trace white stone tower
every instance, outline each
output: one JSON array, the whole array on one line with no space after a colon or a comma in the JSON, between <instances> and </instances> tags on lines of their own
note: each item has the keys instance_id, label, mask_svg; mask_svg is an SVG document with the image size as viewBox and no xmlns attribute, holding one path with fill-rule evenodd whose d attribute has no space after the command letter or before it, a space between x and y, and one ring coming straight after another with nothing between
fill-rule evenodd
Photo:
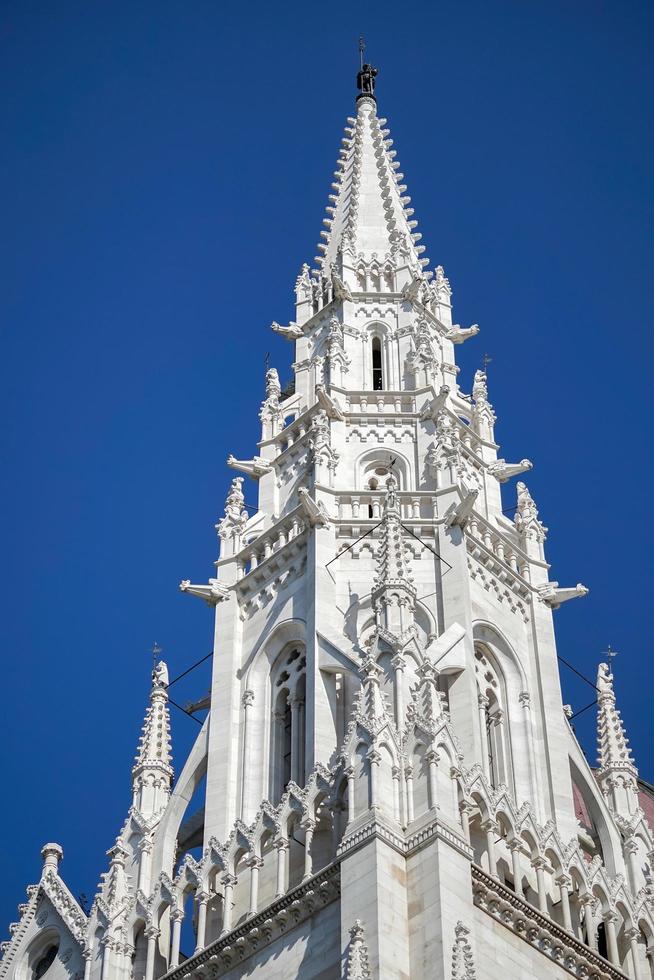
<instances>
[{"instance_id":1,"label":"white stone tower","mask_svg":"<svg viewBox=\"0 0 654 980\"><path fill-rule=\"evenodd\" d=\"M230 978L495 978L499 968L509 977L651 977L654 920L649 871L653 841L643 808L651 799L631 759L607 669L598 674L600 769L593 774L562 707L552 611L588 590L552 582L544 552L545 530L526 484L518 482L514 521L504 515L500 486L531 469L529 459L513 464L500 457L486 374L477 370L470 395L459 382L454 349L479 330L452 323L451 287L441 265L430 271L385 120L377 116L373 68L363 65L355 113L345 131L316 267L303 266L296 282L296 318L272 330L294 345L293 384L282 390L276 369L267 371L259 444L227 462L236 472L217 531L220 544L216 575L205 585L182 581L181 589L215 607L213 675L208 717L173 787L165 665L157 667L133 779L133 803L84 929L73 944L87 980ZM27 978L35 960L30 937L9 943L3 974ZM249 517L244 507L243 478L257 483L259 508ZM41 880L60 880L55 866Z\"/></svg>"}]
</instances>

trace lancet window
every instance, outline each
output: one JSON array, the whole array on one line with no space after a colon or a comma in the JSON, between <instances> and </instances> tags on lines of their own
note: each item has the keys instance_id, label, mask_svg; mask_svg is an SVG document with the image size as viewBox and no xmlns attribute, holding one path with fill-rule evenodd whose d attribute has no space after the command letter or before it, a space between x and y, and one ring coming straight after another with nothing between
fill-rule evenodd
<instances>
[{"instance_id":1,"label":"lancet window","mask_svg":"<svg viewBox=\"0 0 654 980\"><path fill-rule=\"evenodd\" d=\"M382 345L381 339L377 336L372 338L371 348L372 366L372 384L373 390L384 390L384 375L383 368Z\"/></svg>"},{"instance_id":2,"label":"lancet window","mask_svg":"<svg viewBox=\"0 0 654 980\"><path fill-rule=\"evenodd\" d=\"M369 465L364 475L364 489L374 492L385 491L388 480L393 476L397 481L397 478L391 471L390 465L385 463L377 462ZM381 518L382 497L379 495L369 499L368 508L368 517L377 519Z\"/></svg>"},{"instance_id":3,"label":"lancet window","mask_svg":"<svg viewBox=\"0 0 654 980\"><path fill-rule=\"evenodd\" d=\"M482 743L482 762L485 773L491 785L496 788L502 783L510 784L510 745L505 706L505 695L502 675L488 652L481 646L475 648L475 662L479 715Z\"/></svg>"},{"instance_id":4,"label":"lancet window","mask_svg":"<svg viewBox=\"0 0 654 980\"><path fill-rule=\"evenodd\" d=\"M282 652L276 661L271 674L271 702L272 708L271 739L270 788L272 800L279 801L291 780L303 787L305 779L305 720L306 658L304 649L296 644Z\"/></svg>"}]
</instances>

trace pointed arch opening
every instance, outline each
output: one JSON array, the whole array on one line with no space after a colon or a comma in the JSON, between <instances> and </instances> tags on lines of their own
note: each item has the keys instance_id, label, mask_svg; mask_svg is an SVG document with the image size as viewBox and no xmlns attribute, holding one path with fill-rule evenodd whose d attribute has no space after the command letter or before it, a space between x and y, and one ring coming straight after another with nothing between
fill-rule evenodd
<instances>
[{"instance_id":1,"label":"pointed arch opening","mask_svg":"<svg viewBox=\"0 0 654 980\"><path fill-rule=\"evenodd\" d=\"M286 647L276 659L270 677L272 714L271 723L270 798L276 802L280 800L292 780L302 787L305 781L305 718L306 660L304 645L294 643Z\"/></svg>"},{"instance_id":2,"label":"pointed arch opening","mask_svg":"<svg viewBox=\"0 0 654 980\"><path fill-rule=\"evenodd\" d=\"M372 384L373 390L378 391L383 390L385 386L384 383L383 358L382 353L382 342L380 336L373 336L371 346L372 368Z\"/></svg>"},{"instance_id":3,"label":"pointed arch opening","mask_svg":"<svg viewBox=\"0 0 654 980\"><path fill-rule=\"evenodd\" d=\"M506 715L506 693L503 675L489 650L480 644L475 644L475 665L483 756L483 768L491 786L496 789L502 784L512 786L512 773L510 743Z\"/></svg>"}]
</instances>

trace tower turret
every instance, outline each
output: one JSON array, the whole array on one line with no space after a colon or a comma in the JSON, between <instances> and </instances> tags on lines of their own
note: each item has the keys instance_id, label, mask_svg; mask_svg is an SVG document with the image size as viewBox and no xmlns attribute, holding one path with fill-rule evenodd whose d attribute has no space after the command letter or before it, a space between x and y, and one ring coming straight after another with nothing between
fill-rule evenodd
<instances>
[{"instance_id":1,"label":"tower turret","mask_svg":"<svg viewBox=\"0 0 654 980\"><path fill-rule=\"evenodd\" d=\"M153 669L150 702L147 710L137 753L132 771L133 805L146 820L163 809L168 802L173 774L171 763L170 723L167 690L168 682L168 670L165 662L161 661Z\"/></svg>"},{"instance_id":2,"label":"tower turret","mask_svg":"<svg viewBox=\"0 0 654 980\"><path fill-rule=\"evenodd\" d=\"M638 771L634 763L620 712L617 708L613 684L613 676L608 665L602 662L598 668L597 680L598 698L598 719L597 726L598 760L599 768L596 775L608 804L614 814L626 820L630 820L639 808L637 779Z\"/></svg>"}]
</instances>

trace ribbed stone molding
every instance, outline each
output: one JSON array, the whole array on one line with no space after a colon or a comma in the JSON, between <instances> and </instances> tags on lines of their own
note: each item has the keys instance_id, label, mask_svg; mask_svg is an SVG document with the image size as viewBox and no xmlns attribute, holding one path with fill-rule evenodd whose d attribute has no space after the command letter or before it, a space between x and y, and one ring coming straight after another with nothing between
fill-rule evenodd
<instances>
[{"instance_id":1,"label":"ribbed stone molding","mask_svg":"<svg viewBox=\"0 0 654 980\"><path fill-rule=\"evenodd\" d=\"M427 845L433 838L439 838L454 848L472 862L473 850L467 842L449 826L436 817L405 835L400 828L392 829L382 820L373 818L358 826L344 836L337 852L340 858L362 846L373 837L380 839L405 857L417 852Z\"/></svg>"},{"instance_id":2,"label":"ribbed stone molding","mask_svg":"<svg viewBox=\"0 0 654 980\"><path fill-rule=\"evenodd\" d=\"M624 980L627 976L548 917L537 910L479 867L473 863L472 868L473 900L476 906L491 916L573 976L590 980Z\"/></svg>"}]
</instances>

